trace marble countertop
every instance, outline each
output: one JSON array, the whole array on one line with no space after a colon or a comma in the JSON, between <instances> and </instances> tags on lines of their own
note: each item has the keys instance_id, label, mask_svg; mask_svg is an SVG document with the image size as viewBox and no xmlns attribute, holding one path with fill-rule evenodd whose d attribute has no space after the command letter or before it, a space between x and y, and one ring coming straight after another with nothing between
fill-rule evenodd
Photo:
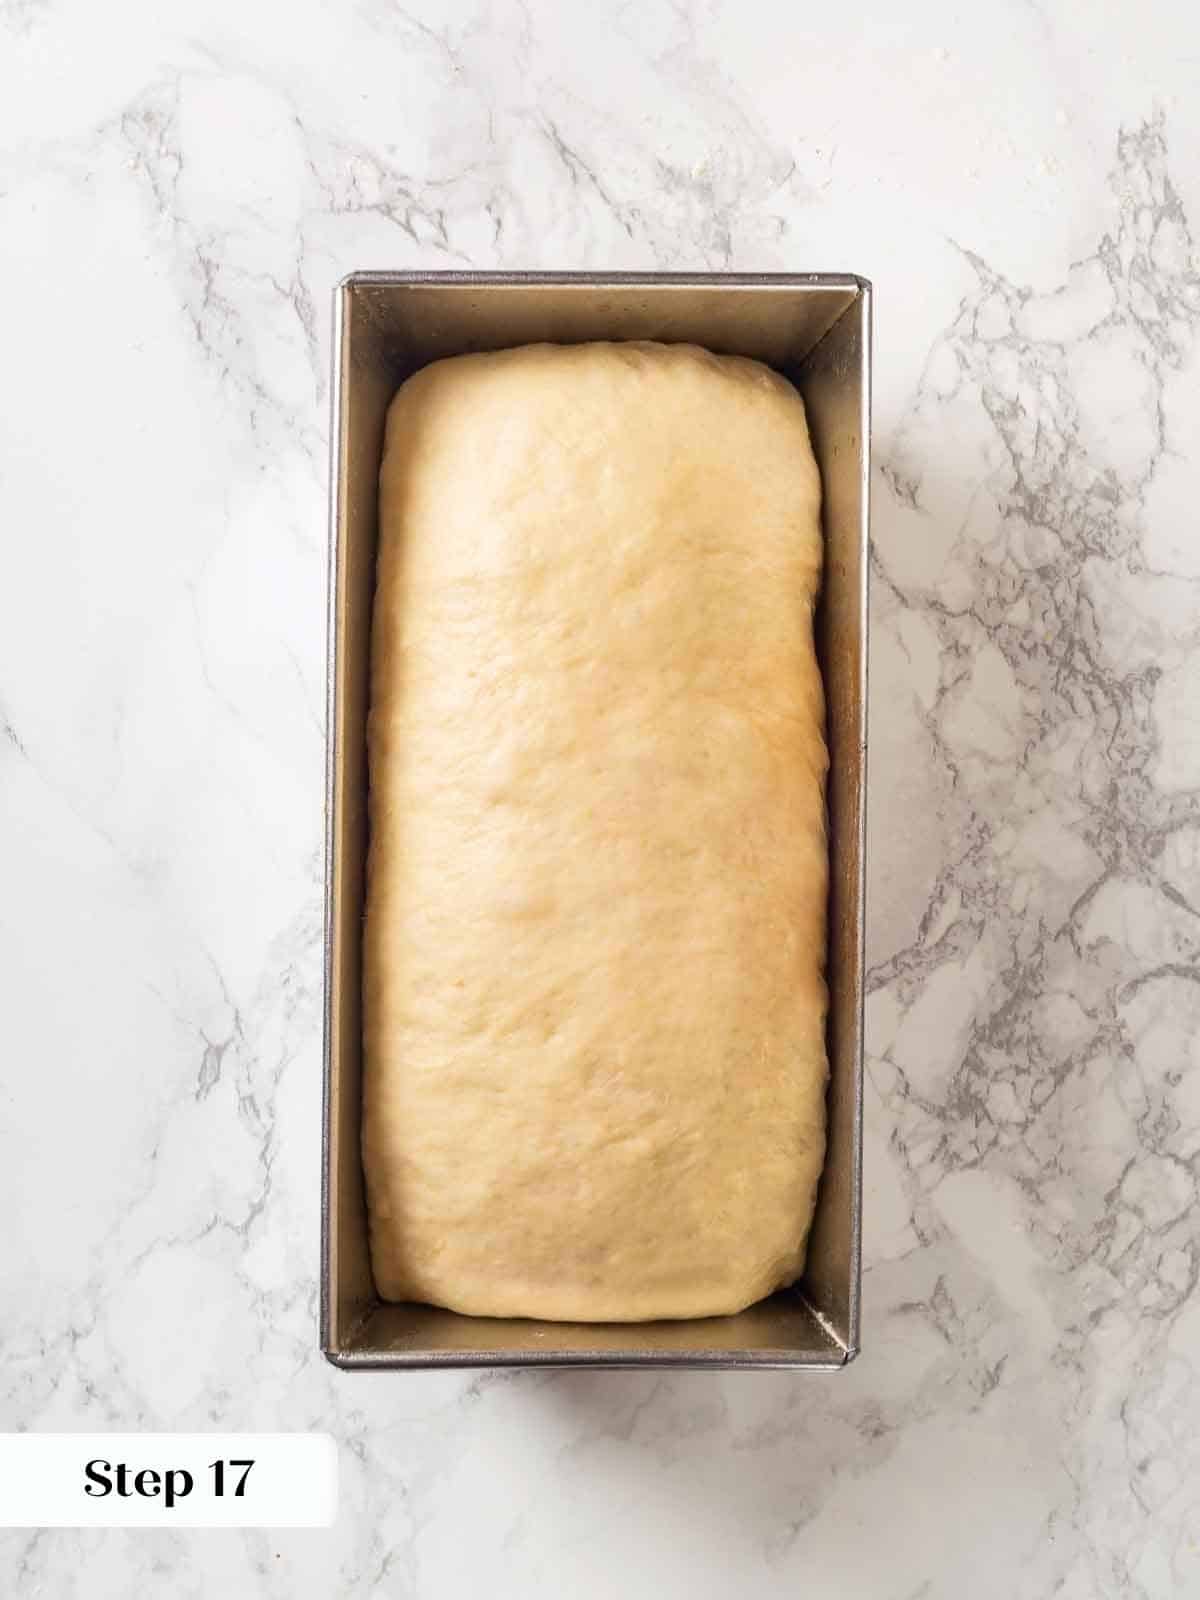
<instances>
[{"instance_id":1,"label":"marble countertop","mask_svg":"<svg viewBox=\"0 0 1200 1600\"><path fill-rule=\"evenodd\" d=\"M1200 29L1193 6L1045 0L821 7L750 0L439 0L435 3L0 0L0 505L7 549L0 598L3 1297L0 1428L329 1429L342 1444L342 1516L331 1532L0 1534L0 1584L9 1595L76 1596L837 1596L839 1600L1168 1600L1200 1592L1200 981L1200 110ZM864 1354L845 1374L338 1374L317 1353L326 424L331 286L352 267L853 269L876 282L875 493Z\"/></svg>"}]
</instances>

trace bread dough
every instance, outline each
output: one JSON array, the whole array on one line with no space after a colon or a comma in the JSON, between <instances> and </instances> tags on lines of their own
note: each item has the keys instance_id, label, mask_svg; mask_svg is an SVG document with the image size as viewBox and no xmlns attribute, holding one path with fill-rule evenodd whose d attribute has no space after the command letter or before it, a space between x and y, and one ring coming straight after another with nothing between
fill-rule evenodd
<instances>
[{"instance_id":1,"label":"bread dough","mask_svg":"<svg viewBox=\"0 0 1200 1600\"><path fill-rule=\"evenodd\" d=\"M595 1322L731 1314L800 1275L824 1150L826 885L824 702L811 631L821 564L819 482L799 393L762 365L680 345L535 346L435 362L402 385L389 410L383 468L369 732L371 830L364 957L364 1151L374 1272L380 1294L478 1314Z\"/></svg>"}]
</instances>

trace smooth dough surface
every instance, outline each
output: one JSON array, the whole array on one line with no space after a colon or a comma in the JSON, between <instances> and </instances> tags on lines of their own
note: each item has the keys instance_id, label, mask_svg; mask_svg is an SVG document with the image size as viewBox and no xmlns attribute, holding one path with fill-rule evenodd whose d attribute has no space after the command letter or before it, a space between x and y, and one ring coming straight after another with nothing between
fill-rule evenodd
<instances>
[{"instance_id":1,"label":"smooth dough surface","mask_svg":"<svg viewBox=\"0 0 1200 1600\"><path fill-rule=\"evenodd\" d=\"M824 706L811 629L821 565L818 477L799 393L763 366L683 345L536 346L440 361L406 381L390 406L383 466L369 730L371 832L364 959L364 1152L374 1273L381 1294L477 1314L594 1322L733 1313L800 1275L824 1148L826 848Z\"/></svg>"}]
</instances>

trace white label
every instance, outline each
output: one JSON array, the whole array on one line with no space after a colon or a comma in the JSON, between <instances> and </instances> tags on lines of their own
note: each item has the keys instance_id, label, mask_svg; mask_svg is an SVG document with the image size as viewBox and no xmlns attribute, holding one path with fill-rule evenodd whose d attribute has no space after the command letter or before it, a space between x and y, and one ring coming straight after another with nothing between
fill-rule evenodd
<instances>
[{"instance_id":1,"label":"white label","mask_svg":"<svg viewBox=\"0 0 1200 1600\"><path fill-rule=\"evenodd\" d=\"M319 1527L332 1525L338 1512L337 1452L333 1439L327 1434L6 1434L0 1434L0 1527Z\"/></svg>"}]
</instances>

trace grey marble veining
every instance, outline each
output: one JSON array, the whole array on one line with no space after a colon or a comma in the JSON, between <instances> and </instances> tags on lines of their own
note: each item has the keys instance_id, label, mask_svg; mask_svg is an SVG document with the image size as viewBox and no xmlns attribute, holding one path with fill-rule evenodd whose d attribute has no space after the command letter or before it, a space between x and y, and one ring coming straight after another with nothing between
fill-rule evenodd
<instances>
[{"instance_id":1,"label":"grey marble veining","mask_svg":"<svg viewBox=\"0 0 1200 1600\"><path fill-rule=\"evenodd\" d=\"M1200 32L1190 6L866 4L851 15L753 0L552 5L546 0L272 5L0 2L0 282L5 310L0 408L0 735L3 1018L0 1172L5 1211L0 1421L4 1428L328 1428L342 1443L343 1512L330 1533L0 1533L4 1591L45 1595L437 1596L835 1594L842 1600L1169 1600L1200 1592L1200 982L1200 125L1194 82ZM326 410L330 289L354 266L857 269L877 292L865 1350L845 1375L337 1374L316 1355Z\"/></svg>"}]
</instances>

